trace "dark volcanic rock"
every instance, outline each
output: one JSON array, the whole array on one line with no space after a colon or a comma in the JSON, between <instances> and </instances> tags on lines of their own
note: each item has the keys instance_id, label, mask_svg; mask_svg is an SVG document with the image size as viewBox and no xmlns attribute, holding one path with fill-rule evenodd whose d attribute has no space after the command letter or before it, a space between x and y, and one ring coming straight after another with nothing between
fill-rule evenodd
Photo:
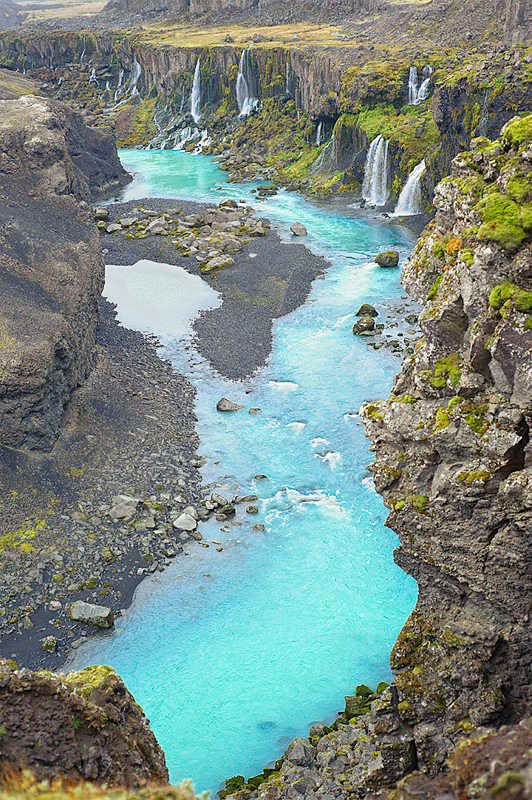
<instances>
[{"instance_id":1,"label":"dark volcanic rock","mask_svg":"<svg viewBox=\"0 0 532 800\"><path fill-rule=\"evenodd\" d=\"M104 266L97 232L89 203L89 186L105 185L104 170L95 168L95 158L102 166L113 142L110 138L85 128L79 115L57 102L34 96L27 96L17 100L0 102L0 217L2 228L0 245L0 442L8 446L50 450L57 436L64 408L73 389L84 381L92 365L98 299L104 283Z\"/></svg>"},{"instance_id":2,"label":"dark volcanic rock","mask_svg":"<svg viewBox=\"0 0 532 800\"><path fill-rule=\"evenodd\" d=\"M141 709L113 669L105 666L91 667L69 674L66 678L47 672L34 673L25 668L18 670L12 662L0 661L0 717L3 721L0 743L0 779L4 779L19 770L31 769L38 780L60 777L75 782L85 779L126 787L135 787L148 781L166 784L169 778L164 756Z\"/></svg>"}]
</instances>

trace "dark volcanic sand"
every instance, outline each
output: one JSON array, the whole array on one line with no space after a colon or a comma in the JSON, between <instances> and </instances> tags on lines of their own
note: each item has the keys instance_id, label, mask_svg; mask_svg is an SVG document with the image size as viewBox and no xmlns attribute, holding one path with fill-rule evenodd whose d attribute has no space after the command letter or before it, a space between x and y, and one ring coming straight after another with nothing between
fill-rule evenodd
<instances>
[{"instance_id":1,"label":"dark volcanic sand","mask_svg":"<svg viewBox=\"0 0 532 800\"><path fill-rule=\"evenodd\" d=\"M312 281L329 267L327 260L312 254L295 236L293 242L282 243L277 233L272 229L266 237L254 237L240 252L232 255L236 264L219 272L216 276L205 278L213 288L222 294L224 302L220 308L203 313L193 326L197 335L195 346L220 374L231 379L243 379L265 364L271 349L272 320L291 312L306 300ZM123 234L102 234L102 247L108 251L105 255L105 263L121 265L132 264L143 258L177 265L194 274L201 274L199 265L194 259L181 256L172 242L172 237L151 236L146 239L126 240ZM189 202L155 199L110 205L110 221L133 214L136 205L162 212L169 208L179 208L184 214L204 212L205 207Z\"/></svg>"},{"instance_id":2,"label":"dark volcanic sand","mask_svg":"<svg viewBox=\"0 0 532 800\"><path fill-rule=\"evenodd\" d=\"M13 658L20 666L57 668L64 662L73 641L99 632L90 626L69 621L66 604L78 599L112 606L116 613L130 604L134 590L147 571L162 570L171 562L166 552L173 547L180 558L184 550L209 544L191 541L182 546L167 514L190 503L199 508L201 493L196 450L199 442L194 430L193 387L157 356L153 341L117 325L110 305L102 301L97 366L84 386L74 392L59 441L51 454L29 454L0 447L0 483L2 487L2 518L0 536L19 530L31 516L37 522L28 526L37 533L28 538L28 553L7 545L0 554L0 656ZM327 268L327 261L310 253L301 243L283 244L273 230L265 237L255 238L234 256L236 264L207 280L225 299L221 308L206 312L195 324L197 348L221 374L232 379L244 379L264 364L271 350L272 320L288 313L306 300L313 279ZM122 233L101 235L107 264L132 264L143 258L179 265L193 273L201 274L196 260L180 256L169 237L156 236L127 241ZM132 495L148 502L151 495L166 509L167 534L135 533L131 522L113 523L107 514L113 495ZM131 212L136 204L159 211L178 207L185 213L203 213L195 203L151 199L110 206L111 220ZM57 653L46 653L41 649L40 640L49 634L58 637ZM50 600L60 601L61 610L49 610ZM110 547L114 560L106 563ZM188 501L175 500L184 492ZM148 550L154 560L144 560Z\"/></svg>"}]
</instances>

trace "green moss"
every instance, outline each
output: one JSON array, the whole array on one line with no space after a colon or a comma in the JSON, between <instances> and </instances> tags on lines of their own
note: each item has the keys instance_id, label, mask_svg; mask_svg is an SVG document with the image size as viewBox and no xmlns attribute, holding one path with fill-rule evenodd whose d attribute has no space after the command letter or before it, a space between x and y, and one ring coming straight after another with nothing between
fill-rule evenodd
<instances>
[{"instance_id":1,"label":"green moss","mask_svg":"<svg viewBox=\"0 0 532 800\"><path fill-rule=\"evenodd\" d=\"M474 253L472 249L467 247L462 249L460 256L461 260L465 263L467 267L471 267L474 262Z\"/></svg>"},{"instance_id":2,"label":"green moss","mask_svg":"<svg viewBox=\"0 0 532 800\"><path fill-rule=\"evenodd\" d=\"M469 428L475 432L481 435L485 433L489 426L489 423L485 420L485 416L487 409L487 405L483 405L472 409L465 417L465 421Z\"/></svg>"},{"instance_id":3,"label":"green moss","mask_svg":"<svg viewBox=\"0 0 532 800\"><path fill-rule=\"evenodd\" d=\"M522 177L514 176L508 182L506 190L506 194L513 200L518 203L523 203L527 197L529 197L531 193L531 186L528 180Z\"/></svg>"},{"instance_id":4,"label":"green moss","mask_svg":"<svg viewBox=\"0 0 532 800\"><path fill-rule=\"evenodd\" d=\"M411 404L417 403L417 399L411 395L404 395L397 397L392 395L390 399L392 403L393 402Z\"/></svg>"},{"instance_id":5,"label":"green moss","mask_svg":"<svg viewBox=\"0 0 532 800\"><path fill-rule=\"evenodd\" d=\"M502 247L510 251L514 251L518 249L532 227L532 204L519 205L513 200L494 191L481 199L474 209L481 214L482 223L476 237L483 241L494 241Z\"/></svg>"},{"instance_id":6,"label":"green moss","mask_svg":"<svg viewBox=\"0 0 532 800\"><path fill-rule=\"evenodd\" d=\"M521 147L532 142L532 114L521 119L513 121L506 125L502 138L502 142L505 147Z\"/></svg>"},{"instance_id":7,"label":"green moss","mask_svg":"<svg viewBox=\"0 0 532 800\"><path fill-rule=\"evenodd\" d=\"M449 426L450 422L450 419L447 413L444 409L440 408L436 415L436 419L433 431L435 433Z\"/></svg>"},{"instance_id":8,"label":"green moss","mask_svg":"<svg viewBox=\"0 0 532 800\"><path fill-rule=\"evenodd\" d=\"M493 287L489 299L489 303L491 307L497 310L501 309L508 301L512 302L514 308L521 312L532 313L532 292L523 289L514 284L508 282L504 282Z\"/></svg>"},{"instance_id":9,"label":"green moss","mask_svg":"<svg viewBox=\"0 0 532 800\"><path fill-rule=\"evenodd\" d=\"M431 301L435 299L442 281L443 276L441 274L436 280L430 289L427 295L427 300Z\"/></svg>"},{"instance_id":10,"label":"green moss","mask_svg":"<svg viewBox=\"0 0 532 800\"><path fill-rule=\"evenodd\" d=\"M414 495L409 495L397 501L393 504L394 511L400 511L407 505L413 509L421 513L425 513L429 500L428 496Z\"/></svg>"},{"instance_id":11,"label":"green moss","mask_svg":"<svg viewBox=\"0 0 532 800\"><path fill-rule=\"evenodd\" d=\"M64 680L79 695L86 699L88 699L93 689L101 687L107 680L110 675L116 675L115 671L112 667L101 665L103 666L90 666L78 671L67 674Z\"/></svg>"},{"instance_id":12,"label":"green moss","mask_svg":"<svg viewBox=\"0 0 532 800\"><path fill-rule=\"evenodd\" d=\"M489 473L485 471L480 470L476 471L472 471L467 473L461 473L458 475L458 479L465 482L465 483L470 484L478 480L485 482L489 477Z\"/></svg>"},{"instance_id":13,"label":"green moss","mask_svg":"<svg viewBox=\"0 0 532 800\"><path fill-rule=\"evenodd\" d=\"M453 353L448 356L440 359L436 362L432 375L429 380L430 385L434 388L444 388L448 381L454 388L460 379L461 375L461 370L459 366L459 357L458 353Z\"/></svg>"},{"instance_id":14,"label":"green moss","mask_svg":"<svg viewBox=\"0 0 532 800\"><path fill-rule=\"evenodd\" d=\"M451 411L456 407L462 402L462 398L458 396L452 397L448 404L448 411Z\"/></svg>"}]
</instances>

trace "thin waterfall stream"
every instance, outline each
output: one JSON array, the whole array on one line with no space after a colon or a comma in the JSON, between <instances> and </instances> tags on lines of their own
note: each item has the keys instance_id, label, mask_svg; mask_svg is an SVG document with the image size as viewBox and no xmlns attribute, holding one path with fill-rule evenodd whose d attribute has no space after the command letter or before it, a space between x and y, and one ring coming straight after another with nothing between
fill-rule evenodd
<instances>
[{"instance_id":1,"label":"thin waterfall stream","mask_svg":"<svg viewBox=\"0 0 532 800\"><path fill-rule=\"evenodd\" d=\"M377 223L343 208L312 205L294 193L283 192L265 203L249 194L256 184L226 184L209 158L176 151L123 151L122 160L139 172L122 199L151 196L216 201L224 197L243 198L274 222L288 242L290 220L303 221L309 233L307 245L332 263L322 280L315 280L308 302L274 324L272 353L266 366L244 381L222 379L196 351L189 320L221 300L207 283L177 267L147 263L129 267L108 267L105 294L116 303L122 324L158 334L164 356L195 385L200 452L207 462L202 471L205 486L226 496L256 494L258 514L239 513L233 524L210 521L199 527L209 548L193 547L167 570L143 581L132 605L111 634L98 635L76 652L73 668L104 662L116 669L143 708L166 755L172 781L192 777L198 791L218 789L222 780L236 774L255 775L316 721L331 721L359 682L375 685L390 678L389 652L416 599L416 583L393 563L394 534L383 525L387 513L365 467L372 458L356 411L364 399L385 397L400 361L386 350L375 351L351 332L358 306L368 301L402 330L400 271L380 268L372 261L380 250L398 249L403 261L413 246L413 236L396 224ZM239 413L217 413L216 402L224 395L245 407Z\"/></svg>"}]
</instances>

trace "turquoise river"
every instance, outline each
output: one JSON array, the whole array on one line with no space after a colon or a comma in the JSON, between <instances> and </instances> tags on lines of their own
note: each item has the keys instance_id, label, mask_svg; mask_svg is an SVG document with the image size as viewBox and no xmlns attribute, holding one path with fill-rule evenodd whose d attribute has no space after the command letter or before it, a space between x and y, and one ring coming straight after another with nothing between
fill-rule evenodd
<instances>
[{"instance_id":1,"label":"turquoise river","mask_svg":"<svg viewBox=\"0 0 532 800\"><path fill-rule=\"evenodd\" d=\"M223 779L239 773L249 778L279 756L295 736L306 735L312 722L332 721L358 683L375 684L390 677L389 652L416 599L416 583L394 565L392 553L398 539L384 525L386 511L365 467L373 459L356 412L363 400L386 396L401 362L387 349L374 350L350 332L360 303L375 304L381 319L399 320L398 332L406 331L399 269L380 269L373 261L380 250L397 248L403 262L413 245L413 236L396 222L386 223L337 204L311 204L295 193L282 192L265 202L249 193L257 184L225 184L225 176L207 157L175 151L122 151L122 161L138 175L121 197L125 200L152 196L218 202L222 197L245 198L256 211L266 214L288 242L290 222L302 221L310 233L306 244L331 262L325 278L315 281L308 302L274 324L273 351L266 366L244 382L223 380L194 350L189 321L199 310L220 304L219 296L199 278L177 267L143 263L133 268L108 266L105 295L118 304L118 318L127 326L155 332L163 344L162 352L197 388L196 407L205 485L225 496L258 494L259 513L250 518L241 506L234 524L208 522L199 527L206 541L220 542L223 548L194 546L163 573L144 580L128 613L117 621L114 632L91 641L77 651L74 667L106 662L116 669L143 708L166 754L172 782L191 777L198 791L217 792ZM234 415L216 412L216 402L223 395L247 407ZM248 415L248 407L260 407L260 414ZM265 531L251 530L259 522Z\"/></svg>"}]
</instances>

